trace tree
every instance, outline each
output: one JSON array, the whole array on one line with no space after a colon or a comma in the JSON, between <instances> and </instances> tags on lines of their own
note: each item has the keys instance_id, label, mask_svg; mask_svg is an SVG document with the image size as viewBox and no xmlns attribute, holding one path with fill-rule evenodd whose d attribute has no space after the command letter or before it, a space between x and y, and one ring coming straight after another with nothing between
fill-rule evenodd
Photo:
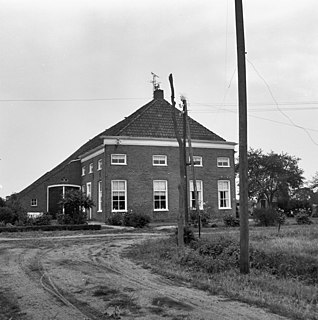
<instances>
[{"instance_id":1,"label":"tree","mask_svg":"<svg viewBox=\"0 0 318 320\"><path fill-rule=\"evenodd\" d=\"M64 209L64 214L60 215L62 222L66 224L83 224L86 220L86 214L85 210L93 207L94 205L93 201L80 190L69 190L65 192L64 198L60 202L60 203Z\"/></svg>"},{"instance_id":2,"label":"tree","mask_svg":"<svg viewBox=\"0 0 318 320\"><path fill-rule=\"evenodd\" d=\"M249 186L248 195L250 199L255 199L258 201L264 197L269 207L272 207L274 199L278 199L280 197L289 197L292 191L300 187L303 182L303 170L299 168L298 163L299 159L286 153L277 154L272 151L265 155L261 149L250 149L248 152L248 176ZM236 169L238 168L239 164L238 164Z\"/></svg>"},{"instance_id":3,"label":"tree","mask_svg":"<svg viewBox=\"0 0 318 320\"><path fill-rule=\"evenodd\" d=\"M5 205L5 201L1 196L0 198L0 207L4 207Z\"/></svg>"}]
</instances>

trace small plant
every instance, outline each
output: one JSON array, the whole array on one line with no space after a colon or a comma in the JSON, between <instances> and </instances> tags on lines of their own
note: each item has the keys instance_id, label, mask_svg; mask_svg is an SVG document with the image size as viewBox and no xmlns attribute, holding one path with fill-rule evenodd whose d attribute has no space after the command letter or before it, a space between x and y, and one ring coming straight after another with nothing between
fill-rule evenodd
<instances>
[{"instance_id":1,"label":"small plant","mask_svg":"<svg viewBox=\"0 0 318 320\"><path fill-rule=\"evenodd\" d=\"M135 212L132 210L130 210L130 211L124 214L123 221L123 225L126 226L130 226L136 228L142 228L148 225L149 224L151 219L150 218L148 215L141 213Z\"/></svg>"},{"instance_id":2,"label":"small plant","mask_svg":"<svg viewBox=\"0 0 318 320\"><path fill-rule=\"evenodd\" d=\"M307 224L308 224L308 225L313 223L309 216L308 212L304 209L300 209L298 214L297 214L295 218L296 218L296 221L298 225Z\"/></svg>"},{"instance_id":3,"label":"small plant","mask_svg":"<svg viewBox=\"0 0 318 320\"><path fill-rule=\"evenodd\" d=\"M225 216L224 216L223 220L226 227L236 227L240 226L240 222L239 219L231 215L227 215Z\"/></svg>"},{"instance_id":4,"label":"small plant","mask_svg":"<svg viewBox=\"0 0 318 320\"><path fill-rule=\"evenodd\" d=\"M194 233L192 229L188 227L184 227L184 244L189 244L196 240ZM176 228L175 235L176 242L178 245L178 228Z\"/></svg>"},{"instance_id":5,"label":"small plant","mask_svg":"<svg viewBox=\"0 0 318 320\"><path fill-rule=\"evenodd\" d=\"M279 215L277 211L275 209L271 208L256 208L253 213L253 217L255 222L258 226L274 226L278 224L279 222Z\"/></svg>"},{"instance_id":6,"label":"small plant","mask_svg":"<svg viewBox=\"0 0 318 320\"><path fill-rule=\"evenodd\" d=\"M5 224L9 223L13 223L14 221L14 213L12 209L8 207L0 207L0 222L3 222Z\"/></svg>"},{"instance_id":7,"label":"small plant","mask_svg":"<svg viewBox=\"0 0 318 320\"><path fill-rule=\"evenodd\" d=\"M111 225L118 226L122 226L123 224L123 214L121 213L113 213L107 220L107 222Z\"/></svg>"},{"instance_id":8,"label":"small plant","mask_svg":"<svg viewBox=\"0 0 318 320\"><path fill-rule=\"evenodd\" d=\"M51 224L52 216L49 214L45 213L41 215L36 217L29 217L26 222L25 224L28 225L49 225Z\"/></svg>"}]
</instances>

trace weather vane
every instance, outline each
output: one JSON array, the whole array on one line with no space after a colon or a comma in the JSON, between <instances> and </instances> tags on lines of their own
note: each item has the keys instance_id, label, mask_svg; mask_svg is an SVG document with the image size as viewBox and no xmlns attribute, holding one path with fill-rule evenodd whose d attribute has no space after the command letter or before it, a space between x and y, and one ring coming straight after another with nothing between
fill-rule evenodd
<instances>
[{"instance_id":1,"label":"weather vane","mask_svg":"<svg viewBox=\"0 0 318 320\"><path fill-rule=\"evenodd\" d=\"M153 78L153 79L154 80L150 81L153 85L153 91L155 91L159 89L160 87L160 82L156 81L158 80L156 79L160 77L152 72L151 73L151 74Z\"/></svg>"}]
</instances>

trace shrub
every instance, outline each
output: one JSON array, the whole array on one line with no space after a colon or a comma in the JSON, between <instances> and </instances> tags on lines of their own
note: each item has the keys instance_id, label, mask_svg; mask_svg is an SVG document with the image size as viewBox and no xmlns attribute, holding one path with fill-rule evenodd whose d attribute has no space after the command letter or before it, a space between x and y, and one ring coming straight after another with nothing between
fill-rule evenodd
<instances>
[{"instance_id":1,"label":"shrub","mask_svg":"<svg viewBox=\"0 0 318 320\"><path fill-rule=\"evenodd\" d=\"M310 219L308 214L306 212L302 212L302 211L298 213L295 218L296 218L296 220L297 224L301 225L304 224L308 224L308 225L313 223L311 219Z\"/></svg>"},{"instance_id":2,"label":"shrub","mask_svg":"<svg viewBox=\"0 0 318 320\"><path fill-rule=\"evenodd\" d=\"M192 229L188 227L184 227L184 242L186 245L191 243L191 242L196 240L194 233ZM178 228L176 228L175 235L177 245L178 243Z\"/></svg>"},{"instance_id":3,"label":"shrub","mask_svg":"<svg viewBox=\"0 0 318 320\"><path fill-rule=\"evenodd\" d=\"M279 220L279 215L277 211L275 209L271 208L256 208L253 213L253 218L256 224L260 226L273 226L277 224Z\"/></svg>"},{"instance_id":4,"label":"shrub","mask_svg":"<svg viewBox=\"0 0 318 320\"><path fill-rule=\"evenodd\" d=\"M224 216L223 220L226 227L235 227L240 226L240 222L239 219L231 215L227 215L225 216Z\"/></svg>"},{"instance_id":5,"label":"shrub","mask_svg":"<svg viewBox=\"0 0 318 320\"><path fill-rule=\"evenodd\" d=\"M123 215L120 213L115 213L111 215L107 220L107 222L111 225L118 226L122 226L123 224Z\"/></svg>"},{"instance_id":6,"label":"shrub","mask_svg":"<svg viewBox=\"0 0 318 320\"><path fill-rule=\"evenodd\" d=\"M3 222L5 224L10 223L14 223L14 213L12 209L8 207L0 207L0 222Z\"/></svg>"},{"instance_id":7,"label":"shrub","mask_svg":"<svg viewBox=\"0 0 318 320\"><path fill-rule=\"evenodd\" d=\"M131 211L126 213L125 212L123 219L123 225L126 226L130 226L136 228L142 228L146 226L150 223L150 218L148 215L140 213L136 213L136 212Z\"/></svg>"},{"instance_id":8,"label":"shrub","mask_svg":"<svg viewBox=\"0 0 318 320\"><path fill-rule=\"evenodd\" d=\"M31 225L49 225L51 224L52 216L49 214L46 213L37 217L32 217L28 218L27 222L24 224Z\"/></svg>"}]
</instances>

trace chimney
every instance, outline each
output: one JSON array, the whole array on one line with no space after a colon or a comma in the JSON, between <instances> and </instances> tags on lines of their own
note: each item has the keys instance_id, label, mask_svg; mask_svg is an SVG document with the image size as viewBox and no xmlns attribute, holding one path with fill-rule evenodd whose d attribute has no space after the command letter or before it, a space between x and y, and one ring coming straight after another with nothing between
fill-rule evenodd
<instances>
[{"instance_id":1,"label":"chimney","mask_svg":"<svg viewBox=\"0 0 318 320\"><path fill-rule=\"evenodd\" d=\"M155 89L153 92L153 98L156 99L164 99L164 91L161 89Z\"/></svg>"}]
</instances>

